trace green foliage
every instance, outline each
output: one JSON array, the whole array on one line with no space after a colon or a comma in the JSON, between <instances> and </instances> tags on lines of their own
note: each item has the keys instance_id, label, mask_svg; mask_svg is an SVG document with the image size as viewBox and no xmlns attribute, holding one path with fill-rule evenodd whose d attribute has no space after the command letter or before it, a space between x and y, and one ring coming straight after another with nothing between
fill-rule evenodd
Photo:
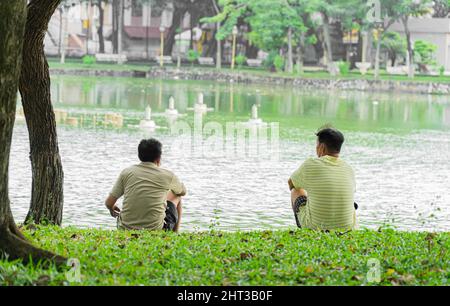
<instances>
[{"instance_id":1,"label":"green foliage","mask_svg":"<svg viewBox=\"0 0 450 306\"><path fill-rule=\"evenodd\" d=\"M342 61L338 62L338 68L341 75L346 76L349 74L350 70L350 63L349 63L345 61Z\"/></svg>"},{"instance_id":2,"label":"green foliage","mask_svg":"<svg viewBox=\"0 0 450 306\"><path fill-rule=\"evenodd\" d=\"M391 31L384 33L382 36L381 47L386 51L404 55L406 51L406 39L396 32L392 32Z\"/></svg>"},{"instance_id":3,"label":"green foliage","mask_svg":"<svg viewBox=\"0 0 450 306\"><path fill-rule=\"evenodd\" d=\"M407 48L407 44L406 39L396 32L387 32L382 35L381 44L381 46L382 50L386 51L393 64L398 56L405 56Z\"/></svg>"},{"instance_id":4,"label":"green foliage","mask_svg":"<svg viewBox=\"0 0 450 306\"><path fill-rule=\"evenodd\" d=\"M274 59L277 54L279 54L275 51L272 51L270 52L269 52L263 63L264 67L270 70L270 69L274 68Z\"/></svg>"},{"instance_id":5,"label":"green foliage","mask_svg":"<svg viewBox=\"0 0 450 306\"><path fill-rule=\"evenodd\" d=\"M239 69L241 69L246 62L247 58L245 55L239 54L241 55L236 56L235 59L236 64L237 64Z\"/></svg>"},{"instance_id":6,"label":"green foliage","mask_svg":"<svg viewBox=\"0 0 450 306\"><path fill-rule=\"evenodd\" d=\"M37 245L69 258L77 258L80 262L81 283L68 283L66 276L67 271L58 271L53 267L46 269L31 264L23 265L18 262L7 262L0 259L0 285L202 285L352 285L377 284L367 282L368 260L373 258L380 261L381 285L448 285L450 266L450 233L403 232L382 228L378 231L364 230L345 233L326 233L307 230L259 231L234 233L214 231L176 234L172 233L148 231L115 231L95 229L78 229L71 227L62 228L50 226L24 232Z\"/></svg>"},{"instance_id":7,"label":"green foliage","mask_svg":"<svg viewBox=\"0 0 450 306\"><path fill-rule=\"evenodd\" d=\"M82 60L83 64L88 65L92 65L96 63L96 59L95 56L90 55L87 55L83 56Z\"/></svg>"},{"instance_id":8,"label":"green foliage","mask_svg":"<svg viewBox=\"0 0 450 306\"><path fill-rule=\"evenodd\" d=\"M198 60L199 56L199 55L198 51L191 49L189 49L187 53L187 57L188 61L192 64L196 61Z\"/></svg>"},{"instance_id":9,"label":"green foliage","mask_svg":"<svg viewBox=\"0 0 450 306\"><path fill-rule=\"evenodd\" d=\"M288 28L291 28L294 34L293 41L294 45L300 41L300 36L306 36L303 42L310 43L309 36L315 36L307 31L314 28L314 23L311 21L310 16L314 9L310 1L304 0L277 1L267 0L224 0L219 2L222 9L220 13L215 16L201 19L201 22L208 23L212 23L221 22L221 27L215 37L219 40L223 40L231 35L233 27L238 24L238 20L242 20L249 25L251 30L247 33L240 33L240 35L246 35L249 40L263 50L268 51L279 49L286 45Z\"/></svg>"},{"instance_id":10,"label":"green foliage","mask_svg":"<svg viewBox=\"0 0 450 306\"><path fill-rule=\"evenodd\" d=\"M439 69L439 73L440 77L443 77L445 72L445 67L444 66L440 66Z\"/></svg>"},{"instance_id":11,"label":"green foliage","mask_svg":"<svg viewBox=\"0 0 450 306\"><path fill-rule=\"evenodd\" d=\"M273 65L275 68L277 72L282 72L285 65L285 61L284 57L278 54L274 57L273 61Z\"/></svg>"},{"instance_id":12,"label":"green foliage","mask_svg":"<svg viewBox=\"0 0 450 306\"><path fill-rule=\"evenodd\" d=\"M436 63L435 58L435 54L437 49L436 45L426 41L422 40L416 40L414 43L415 62L423 64L432 65Z\"/></svg>"}]
</instances>

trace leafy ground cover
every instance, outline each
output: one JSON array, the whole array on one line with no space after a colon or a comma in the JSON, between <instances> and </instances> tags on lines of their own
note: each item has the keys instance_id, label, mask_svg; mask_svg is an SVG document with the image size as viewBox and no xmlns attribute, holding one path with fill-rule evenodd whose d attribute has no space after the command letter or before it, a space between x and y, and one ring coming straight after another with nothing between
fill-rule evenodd
<instances>
[{"instance_id":1,"label":"leafy ground cover","mask_svg":"<svg viewBox=\"0 0 450 306\"><path fill-rule=\"evenodd\" d=\"M27 264L0 260L0 285L448 285L450 281L450 233L402 232L387 228L376 231L364 230L345 233L327 233L304 230L257 231L251 232L193 232L176 234L161 232L114 231L98 229L87 229L48 227L25 229L25 234L37 245L72 259L76 266L58 270L52 266L45 268L41 265Z\"/></svg>"}]
</instances>

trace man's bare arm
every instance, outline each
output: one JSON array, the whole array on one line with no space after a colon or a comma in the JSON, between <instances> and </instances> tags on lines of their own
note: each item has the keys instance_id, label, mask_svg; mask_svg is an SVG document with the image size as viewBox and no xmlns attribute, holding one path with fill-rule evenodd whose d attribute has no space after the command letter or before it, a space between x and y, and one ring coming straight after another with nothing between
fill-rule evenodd
<instances>
[{"instance_id":1,"label":"man's bare arm","mask_svg":"<svg viewBox=\"0 0 450 306\"><path fill-rule=\"evenodd\" d=\"M288 182L289 188L290 190L295 189L295 187L291 179L289 178Z\"/></svg>"},{"instance_id":2,"label":"man's bare arm","mask_svg":"<svg viewBox=\"0 0 450 306\"><path fill-rule=\"evenodd\" d=\"M119 216L120 212L120 209L115 205L118 199L110 195L109 195L106 200L105 202L105 206L109 209L111 216L115 217L115 218Z\"/></svg>"}]
</instances>

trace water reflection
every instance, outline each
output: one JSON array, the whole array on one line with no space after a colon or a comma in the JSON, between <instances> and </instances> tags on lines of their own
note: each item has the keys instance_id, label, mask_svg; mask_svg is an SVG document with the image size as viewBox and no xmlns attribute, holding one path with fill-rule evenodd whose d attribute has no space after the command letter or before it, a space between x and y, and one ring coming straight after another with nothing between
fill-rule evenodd
<instances>
[{"instance_id":1,"label":"water reflection","mask_svg":"<svg viewBox=\"0 0 450 306\"><path fill-rule=\"evenodd\" d=\"M365 125L371 128L446 128L450 127L449 118L450 106L446 96L404 95L388 93L353 92L315 91L303 91L299 89L288 89L281 87L275 87L228 84L215 84L183 82L170 82L158 80L132 80L122 81L95 79L58 77L53 79L52 92L56 107L81 107L105 109L110 108L134 111L145 109L148 103L156 113L163 112L168 108L169 98L173 96L179 111L184 112L193 107L199 111L199 107L213 109L217 113L236 113L241 115L251 111L251 106L255 104L261 107L259 112L273 116L304 117L335 121L356 121L364 124L358 124L358 129Z\"/></svg>"}]
</instances>

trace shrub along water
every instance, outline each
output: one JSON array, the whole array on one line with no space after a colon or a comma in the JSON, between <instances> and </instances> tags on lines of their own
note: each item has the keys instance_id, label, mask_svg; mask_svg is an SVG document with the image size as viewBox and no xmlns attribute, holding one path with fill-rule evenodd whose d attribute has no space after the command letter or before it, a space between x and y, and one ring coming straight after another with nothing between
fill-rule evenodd
<instances>
[{"instance_id":1,"label":"shrub along water","mask_svg":"<svg viewBox=\"0 0 450 306\"><path fill-rule=\"evenodd\" d=\"M307 230L258 231L233 233L213 231L175 234L162 232L114 231L107 230L48 227L25 230L25 234L39 246L73 259L72 263L80 263L79 268L75 267L67 271L58 271L54 268L45 269L31 264L23 265L18 262L0 261L0 285L65 285L139 285L291 285L431 285L448 284L450 276L450 233L402 232L386 228L377 231L365 230L343 233L326 233Z\"/></svg>"}]
</instances>

